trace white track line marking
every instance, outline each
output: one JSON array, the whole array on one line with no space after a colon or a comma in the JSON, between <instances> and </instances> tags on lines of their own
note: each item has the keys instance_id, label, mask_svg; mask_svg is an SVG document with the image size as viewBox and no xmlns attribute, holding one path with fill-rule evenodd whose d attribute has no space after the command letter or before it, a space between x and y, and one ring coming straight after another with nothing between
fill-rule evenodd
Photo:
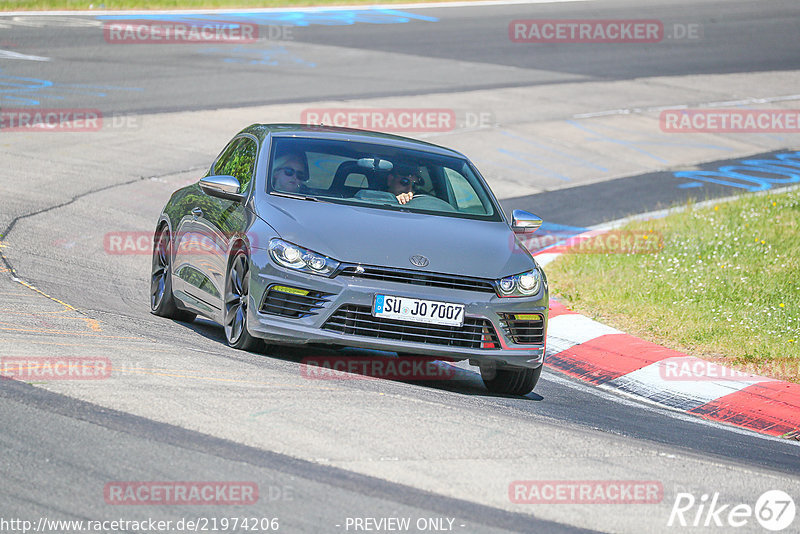
<instances>
[{"instance_id":1,"label":"white track line marking","mask_svg":"<svg viewBox=\"0 0 800 534\"><path fill-rule=\"evenodd\" d=\"M251 13L296 12L341 11L358 10L450 8L539 4L570 3L581 2L591 2L595 0L478 0L473 2L465 1L421 3L331 6L293 7L222 9L172 10L91 10L69 11L21 11L0 13L0 17L13 16L35 16L70 15L83 16L143 14L151 15L176 14L182 15L228 13Z\"/></svg>"},{"instance_id":2,"label":"white track line marking","mask_svg":"<svg viewBox=\"0 0 800 534\"><path fill-rule=\"evenodd\" d=\"M47 57L37 56L33 55L29 55L7 50L0 49L0 59L11 59L20 60L37 61L44 62L51 61L51 58Z\"/></svg>"},{"instance_id":3,"label":"white track line marking","mask_svg":"<svg viewBox=\"0 0 800 534\"><path fill-rule=\"evenodd\" d=\"M572 116L573 119L577 119L592 118L604 116L622 115L658 112L669 110L695 108L734 107L756 104L761 104L777 102L800 100L800 94L757 98L755 97L744 99L728 101L718 101L694 104L679 104L667 106L662 106L639 108L624 108L578 114Z\"/></svg>"}]
</instances>

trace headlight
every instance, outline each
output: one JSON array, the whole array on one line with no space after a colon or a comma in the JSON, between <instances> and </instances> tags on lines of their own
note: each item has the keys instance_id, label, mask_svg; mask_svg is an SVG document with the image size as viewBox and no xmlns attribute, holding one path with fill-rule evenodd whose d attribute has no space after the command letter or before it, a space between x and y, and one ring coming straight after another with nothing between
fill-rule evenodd
<instances>
[{"instance_id":1,"label":"headlight","mask_svg":"<svg viewBox=\"0 0 800 534\"><path fill-rule=\"evenodd\" d=\"M518 276L517 280L520 290L525 293L534 292L538 287L539 282L538 271L533 271L537 273L535 276L532 272L523 274Z\"/></svg>"},{"instance_id":2,"label":"headlight","mask_svg":"<svg viewBox=\"0 0 800 534\"><path fill-rule=\"evenodd\" d=\"M318 275L329 276L338 268L339 262L325 256L282 240L275 238L270 241L268 249L271 257L276 263L284 267Z\"/></svg>"},{"instance_id":3,"label":"headlight","mask_svg":"<svg viewBox=\"0 0 800 534\"><path fill-rule=\"evenodd\" d=\"M510 293L514 288L515 282L513 278L506 278L499 281L499 287L503 293Z\"/></svg>"},{"instance_id":4,"label":"headlight","mask_svg":"<svg viewBox=\"0 0 800 534\"><path fill-rule=\"evenodd\" d=\"M538 293L541 286L541 275L538 269L533 270L523 273L507 277L496 281L496 288L499 297L513 297L530 296Z\"/></svg>"}]
</instances>

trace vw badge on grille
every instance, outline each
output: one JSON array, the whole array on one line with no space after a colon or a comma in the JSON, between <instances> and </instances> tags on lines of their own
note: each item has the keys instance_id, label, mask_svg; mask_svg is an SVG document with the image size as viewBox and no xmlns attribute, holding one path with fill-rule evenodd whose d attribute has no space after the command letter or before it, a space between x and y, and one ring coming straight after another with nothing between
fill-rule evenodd
<instances>
[{"instance_id":1,"label":"vw badge on grille","mask_svg":"<svg viewBox=\"0 0 800 534\"><path fill-rule=\"evenodd\" d=\"M425 267L429 264L429 260L425 256L419 255L415 255L411 257L410 258L410 262L414 265L420 267Z\"/></svg>"}]
</instances>

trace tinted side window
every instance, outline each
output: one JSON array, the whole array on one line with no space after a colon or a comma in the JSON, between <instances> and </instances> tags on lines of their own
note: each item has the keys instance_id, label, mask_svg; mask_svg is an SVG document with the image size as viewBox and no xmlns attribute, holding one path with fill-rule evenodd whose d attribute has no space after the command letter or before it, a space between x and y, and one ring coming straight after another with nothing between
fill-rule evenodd
<instances>
[{"instance_id":1,"label":"tinted side window","mask_svg":"<svg viewBox=\"0 0 800 534\"><path fill-rule=\"evenodd\" d=\"M217 162L214 171L216 175L231 175L238 179L241 185L240 192L244 193L248 188L253 175L257 150L256 144L252 139L246 138L241 138L230 145Z\"/></svg>"},{"instance_id":2,"label":"tinted side window","mask_svg":"<svg viewBox=\"0 0 800 534\"><path fill-rule=\"evenodd\" d=\"M466 178L455 170L448 168L444 168L444 172L454 193L458 209L462 212L480 214L486 214L486 210L478 195L475 190Z\"/></svg>"},{"instance_id":3,"label":"tinted side window","mask_svg":"<svg viewBox=\"0 0 800 534\"><path fill-rule=\"evenodd\" d=\"M229 160L233 151L241 144L242 139L236 139L229 144L218 157L214 167L213 175L222 175L226 174L224 170L226 164Z\"/></svg>"}]
</instances>

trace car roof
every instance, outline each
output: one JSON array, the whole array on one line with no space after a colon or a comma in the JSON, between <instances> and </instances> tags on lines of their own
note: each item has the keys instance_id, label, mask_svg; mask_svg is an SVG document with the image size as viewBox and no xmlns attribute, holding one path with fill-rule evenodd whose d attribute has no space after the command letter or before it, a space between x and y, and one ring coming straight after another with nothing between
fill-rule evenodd
<instances>
[{"instance_id":1,"label":"car roof","mask_svg":"<svg viewBox=\"0 0 800 534\"><path fill-rule=\"evenodd\" d=\"M241 133L248 133L255 136L262 142L269 134L276 137L296 137L338 140L382 144L402 148L413 149L436 153L442 155L466 158L463 154L451 149L423 141L401 136L379 132L364 130L322 125L294 124L254 124L244 129Z\"/></svg>"}]
</instances>

